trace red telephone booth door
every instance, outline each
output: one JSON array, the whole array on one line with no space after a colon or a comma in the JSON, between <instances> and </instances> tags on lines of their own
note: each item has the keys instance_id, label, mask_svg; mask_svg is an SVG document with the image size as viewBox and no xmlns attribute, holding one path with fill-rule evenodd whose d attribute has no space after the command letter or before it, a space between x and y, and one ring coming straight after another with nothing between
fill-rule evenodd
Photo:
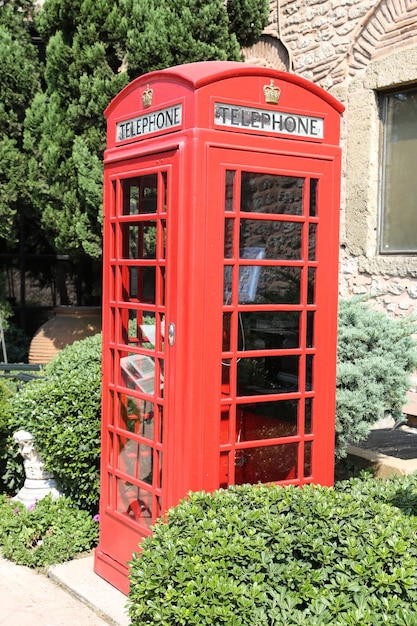
<instances>
[{"instance_id":1,"label":"red telephone booth door","mask_svg":"<svg viewBox=\"0 0 417 626\"><path fill-rule=\"evenodd\" d=\"M338 213L333 207L338 207L339 184L337 180L338 152L321 156L317 148L306 146L311 155L295 156L212 149L211 172L218 172L210 188L212 194L210 206L219 206L219 231L224 233L221 252L224 280L222 299L221 405L219 486L225 487L230 484L277 482L300 484L313 481L323 484L333 484L334 433L335 343L337 319Z\"/></svg>"},{"instance_id":2,"label":"red telephone booth door","mask_svg":"<svg viewBox=\"0 0 417 626\"><path fill-rule=\"evenodd\" d=\"M165 470L164 453L168 431L164 421L167 393L166 379L169 369L166 347L167 287L169 281L168 254L173 204L171 200L175 181L176 151L151 157L135 159L134 164L127 161L108 166L105 184L106 206L111 211L105 222L104 305L107 311L103 331L103 404L102 469L101 530L100 543L97 549L95 570L128 593L127 564L141 539L150 533L150 527L167 507L162 491Z\"/></svg>"}]
</instances>

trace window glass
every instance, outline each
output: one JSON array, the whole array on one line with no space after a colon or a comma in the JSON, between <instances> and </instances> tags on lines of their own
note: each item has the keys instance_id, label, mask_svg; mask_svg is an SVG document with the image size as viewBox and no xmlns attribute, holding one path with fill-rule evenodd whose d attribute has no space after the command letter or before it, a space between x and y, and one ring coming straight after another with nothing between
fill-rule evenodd
<instances>
[{"instance_id":1,"label":"window glass","mask_svg":"<svg viewBox=\"0 0 417 626\"><path fill-rule=\"evenodd\" d=\"M412 253L417 251L417 179L414 166L417 156L417 89L387 94L383 95L383 126L382 183L381 208L381 233L380 252L385 253Z\"/></svg>"}]
</instances>

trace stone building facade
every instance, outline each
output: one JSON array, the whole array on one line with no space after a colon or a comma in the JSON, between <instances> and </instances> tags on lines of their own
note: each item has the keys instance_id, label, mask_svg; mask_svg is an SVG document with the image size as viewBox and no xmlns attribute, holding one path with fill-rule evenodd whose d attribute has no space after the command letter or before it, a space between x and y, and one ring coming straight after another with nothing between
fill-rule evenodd
<instances>
[{"instance_id":1,"label":"stone building facade","mask_svg":"<svg viewBox=\"0 0 417 626\"><path fill-rule=\"evenodd\" d=\"M381 246L381 198L384 173L381 159L384 124L381 103L386 94L417 88L417 0L270 0L270 20L261 41L252 48L244 51L246 61L296 73L316 83L343 102L346 108L342 121L343 170L342 175L340 273L340 297L371 294L378 307L396 316L417 314L417 230L411 233L412 249L386 253ZM414 168L417 180L417 147L414 162L411 158L405 167ZM394 220L402 220L401 205ZM417 138L417 103L415 113L415 133ZM417 215L417 197L409 199L415 206Z\"/></svg>"}]
</instances>

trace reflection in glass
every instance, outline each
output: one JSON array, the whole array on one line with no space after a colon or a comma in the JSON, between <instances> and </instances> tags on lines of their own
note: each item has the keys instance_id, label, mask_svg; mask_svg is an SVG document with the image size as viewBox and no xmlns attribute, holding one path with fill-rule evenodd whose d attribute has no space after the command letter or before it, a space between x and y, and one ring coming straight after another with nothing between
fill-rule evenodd
<instances>
[{"instance_id":1,"label":"reflection in glass","mask_svg":"<svg viewBox=\"0 0 417 626\"><path fill-rule=\"evenodd\" d=\"M241 358L238 363L237 368L238 392L239 396L244 396L287 393L298 391L299 385L299 378L298 374L299 362L299 356L273 356L269 357Z\"/></svg>"},{"instance_id":2,"label":"reflection in glass","mask_svg":"<svg viewBox=\"0 0 417 626\"><path fill-rule=\"evenodd\" d=\"M300 304L300 290L301 268L297 267L256 266L252 266L254 272L257 268L257 283L255 291L252 290L253 298L253 302L257 304ZM246 290L239 299L239 303L241 304L250 302ZM249 269L248 265L245 269Z\"/></svg>"},{"instance_id":3,"label":"reflection in glass","mask_svg":"<svg viewBox=\"0 0 417 626\"><path fill-rule=\"evenodd\" d=\"M219 460L219 488L227 488L229 484L230 480L229 471L229 452L221 452Z\"/></svg>"},{"instance_id":4,"label":"reflection in glass","mask_svg":"<svg viewBox=\"0 0 417 626\"><path fill-rule=\"evenodd\" d=\"M273 213L278 214L299 215L303 215L303 192L304 178L289 176L265 174L261 173L242 172L241 193L241 211L261 213Z\"/></svg>"},{"instance_id":5,"label":"reflection in glass","mask_svg":"<svg viewBox=\"0 0 417 626\"><path fill-rule=\"evenodd\" d=\"M309 226L308 255L308 260L311 261L315 261L316 259L316 238L317 224L310 224Z\"/></svg>"},{"instance_id":6,"label":"reflection in glass","mask_svg":"<svg viewBox=\"0 0 417 626\"><path fill-rule=\"evenodd\" d=\"M119 478L117 479L118 501L118 505L117 510L137 522L146 525L148 528L152 523L152 495L144 489L138 487Z\"/></svg>"},{"instance_id":7,"label":"reflection in glass","mask_svg":"<svg viewBox=\"0 0 417 626\"><path fill-rule=\"evenodd\" d=\"M309 441L311 442L305 442L304 459L304 476L307 477L311 476L312 472L312 448L313 442Z\"/></svg>"},{"instance_id":8,"label":"reflection in glass","mask_svg":"<svg viewBox=\"0 0 417 626\"><path fill-rule=\"evenodd\" d=\"M140 399L136 397L125 394L120 394L120 405L121 427L130 433L134 433L152 441L154 434L154 404L146 400Z\"/></svg>"},{"instance_id":9,"label":"reflection in glass","mask_svg":"<svg viewBox=\"0 0 417 626\"><path fill-rule=\"evenodd\" d=\"M276 402L261 402L254 404L244 404L238 405L239 410L239 418L237 422L236 435L236 442L268 439L292 436L297 434L298 430L298 400L283 400Z\"/></svg>"},{"instance_id":10,"label":"reflection in glass","mask_svg":"<svg viewBox=\"0 0 417 626\"><path fill-rule=\"evenodd\" d=\"M157 394L163 384L163 376L161 372L159 375L159 381L156 377L155 361L151 356L139 354L131 354L120 359L122 384L126 387L145 394L152 395L155 393L155 386Z\"/></svg>"},{"instance_id":11,"label":"reflection in glass","mask_svg":"<svg viewBox=\"0 0 417 626\"><path fill-rule=\"evenodd\" d=\"M156 259L156 222L147 221L149 222L137 222L132 224L126 223L121 224L123 247L122 254L122 258L127 259Z\"/></svg>"},{"instance_id":12,"label":"reflection in glass","mask_svg":"<svg viewBox=\"0 0 417 626\"><path fill-rule=\"evenodd\" d=\"M243 312L239 314L241 322L239 326L239 333L243 336L239 343L245 346L245 350L283 349L298 348L300 344L300 313L287 311L261 312Z\"/></svg>"},{"instance_id":13,"label":"reflection in glass","mask_svg":"<svg viewBox=\"0 0 417 626\"><path fill-rule=\"evenodd\" d=\"M248 248L252 249L255 247L263 248L264 251L263 258L267 259L288 260L297 260L301 259L302 231L303 226L300 222L267 220L256 220L242 219L240 223L240 249L244 250Z\"/></svg>"},{"instance_id":14,"label":"reflection in glass","mask_svg":"<svg viewBox=\"0 0 417 626\"><path fill-rule=\"evenodd\" d=\"M235 467L235 483L238 484L250 483L255 484L259 482L264 483L290 480L298 478L297 465L297 461L298 443L282 444L239 450L241 458L239 466Z\"/></svg>"},{"instance_id":15,"label":"reflection in glass","mask_svg":"<svg viewBox=\"0 0 417 626\"><path fill-rule=\"evenodd\" d=\"M233 236L235 219L226 219L225 222L224 246L224 258L227 259L233 258Z\"/></svg>"},{"instance_id":16,"label":"reflection in glass","mask_svg":"<svg viewBox=\"0 0 417 626\"><path fill-rule=\"evenodd\" d=\"M152 449L150 446L143 444L126 437L119 436L119 452L118 469L135 478L138 478L147 483L152 485L152 468L153 464Z\"/></svg>"},{"instance_id":17,"label":"reflection in glass","mask_svg":"<svg viewBox=\"0 0 417 626\"><path fill-rule=\"evenodd\" d=\"M123 215L135 215L147 213L156 213L157 209L157 174L151 174L121 181L123 190Z\"/></svg>"},{"instance_id":18,"label":"reflection in glass","mask_svg":"<svg viewBox=\"0 0 417 626\"><path fill-rule=\"evenodd\" d=\"M227 170L225 180L225 210L229 212L229 211L233 211L234 191L234 184L235 176L236 172L231 170Z\"/></svg>"}]
</instances>

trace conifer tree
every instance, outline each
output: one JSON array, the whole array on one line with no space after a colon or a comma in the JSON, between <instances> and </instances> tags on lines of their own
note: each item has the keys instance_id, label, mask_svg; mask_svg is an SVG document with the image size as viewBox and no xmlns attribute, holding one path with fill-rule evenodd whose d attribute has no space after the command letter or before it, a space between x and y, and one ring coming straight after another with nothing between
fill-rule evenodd
<instances>
[{"instance_id":1,"label":"conifer tree","mask_svg":"<svg viewBox=\"0 0 417 626\"><path fill-rule=\"evenodd\" d=\"M32 43L28 27L28 16L33 5L30 0L18 2L10 0L2 3L0 14L0 238L4 250L12 250L19 237L20 216L30 212L30 198L26 182L27 177L26 160L22 150L23 140L23 124L26 110L36 92L40 87L40 68L37 49Z\"/></svg>"},{"instance_id":2,"label":"conifer tree","mask_svg":"<svg viewBox=\"0 0 417 626\"><path fill-rule=\"evenodd\" d=\"M231 22L224 0L166 0L162 3L152 0L46 0L36 17L35 24L46 46L45 88L36 95L26 117L24 146L29 156L29 177L31 197L49 241L58 253L70 255L72 259L101 258L102 161L105 144L105 121L103 112L113 97L132 79L149 71L187 62L220 59L241 60L239 32L233 32L234 27L242 28L245 43L252 28L254 38L258 38L268 18L267 0L234 0L230 3L235 16ZM253 8L256 19L248 15L247 7Z\"/></svg>"}]
</instances>

